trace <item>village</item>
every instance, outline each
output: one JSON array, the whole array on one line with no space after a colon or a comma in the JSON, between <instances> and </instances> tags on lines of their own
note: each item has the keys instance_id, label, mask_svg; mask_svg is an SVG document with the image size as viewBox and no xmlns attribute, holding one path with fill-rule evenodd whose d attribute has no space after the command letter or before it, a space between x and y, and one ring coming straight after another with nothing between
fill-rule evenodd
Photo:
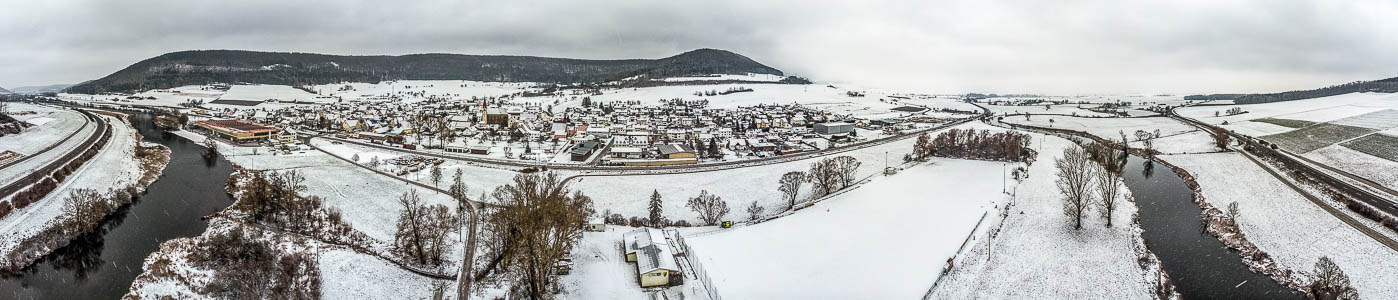
<instances>
[{"instance_id":1,"label":"village","mask_svg":"<svg viewBox=\"0 0 1398 300\"><path fill-rule=\"evenodd\" d=\"M343 142L367 143L445 155L543 165L650 166L687 165L772 157L832 148L892 136L947 120L917 114L931 109L919 106L902 106L892 109L906 116L891 118L862 118L798 104L760 104L730 108L711 108L707 99L681 99L593 101L589 93L566 95L560 92L542 97L524 97L525 92L491 97L448 95L428 95L424 92L401 92L389 95L365 95L347 100L338 97L333 103L268 107L262 103L305 103L287 99L191 101L180 113L188 114L192 127L239 144L280 144L316 136ZM723 97L721 93L695 92L699 96ZM394 101L403 97L419 97L420 101ZM203 120L236 120L239 125ZM226 85L211 85L204 90L226 89Z\"/></svg>"}]
</instances>

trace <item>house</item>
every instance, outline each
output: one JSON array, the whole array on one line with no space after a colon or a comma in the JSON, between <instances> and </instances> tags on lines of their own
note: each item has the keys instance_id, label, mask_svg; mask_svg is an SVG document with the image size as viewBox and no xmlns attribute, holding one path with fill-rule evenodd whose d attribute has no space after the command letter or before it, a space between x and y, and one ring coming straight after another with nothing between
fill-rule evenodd
<instances>
[{"instance_id":1,"label":"house","mask_svg":"<svg viewBox=\"0 0 1398 300\"><path fill-rule=\"evenodd\" d=\"M635 262L639 281L641 287L670 286L682 282L682 276L668 243L659 229L651 228L643 228L623 234L623 239L626 261Z\"/></svg>"},{"instance_id":2,"label":"house","mask_svg":"<svg viewBox=\"0 0 1398 300\"><path fill-rule=\"evenodd\" d=\"M586 141L576 145L570 152L571 158L574 161L584 161L588 159L600 144L596 141Z\"/></svg>"}]
</instances>

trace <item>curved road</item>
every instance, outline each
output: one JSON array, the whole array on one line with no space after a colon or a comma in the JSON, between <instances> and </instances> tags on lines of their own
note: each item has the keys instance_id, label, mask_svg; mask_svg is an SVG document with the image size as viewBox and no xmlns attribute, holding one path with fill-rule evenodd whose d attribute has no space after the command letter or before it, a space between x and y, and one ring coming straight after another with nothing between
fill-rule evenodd
<instances>
[{"instance_id":1,"label":"curved road","mask_svg":"<svg viewBox=\"0 0 1398 300\"><path fill-rule=\"evenodd\" d=\"M77 110L81 113L91 122L94 120L98 127L81 144L59 158L36 170L27 175L0 188L0 198L6 197L17 192L22 188L50 174L63 166L76 157L90 148L110 129L105 120L85 110ZM43 150L48 151L61 144L61 142ZM37 156L37 153L28 157Z\"/></svg>"}]
</instances>

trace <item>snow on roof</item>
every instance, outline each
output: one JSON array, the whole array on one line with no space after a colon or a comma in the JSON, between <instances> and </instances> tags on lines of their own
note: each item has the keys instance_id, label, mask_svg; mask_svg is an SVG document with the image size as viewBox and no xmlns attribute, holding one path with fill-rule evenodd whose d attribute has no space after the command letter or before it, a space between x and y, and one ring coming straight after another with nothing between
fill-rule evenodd
<instances>
[{"instance_id":1,"label":"snow on roof","mask_svg":"<svg viewBox=\"0 0 1398 300\"><path fill-rule=\"evenodd\" d=\"M623 234L623 238L626 248L628 254L633 253L637 254L637 269L642 273L649 272L658 269L679 270L678 266L672 254L668 243L665 239L663 234L659 229L651 228L643 228Z\"/></svg>"},{"instance_id":2,"label":"snow on roof","mask_svg":"<svg viewBox=\"0 0 1398 300\"><path fill-rule=\"evenodd\" d=\"M617 153L640 153L643 151L641 148L635 147L613 147L610 151L610 152Z\"/></svg>"}]
</instances>

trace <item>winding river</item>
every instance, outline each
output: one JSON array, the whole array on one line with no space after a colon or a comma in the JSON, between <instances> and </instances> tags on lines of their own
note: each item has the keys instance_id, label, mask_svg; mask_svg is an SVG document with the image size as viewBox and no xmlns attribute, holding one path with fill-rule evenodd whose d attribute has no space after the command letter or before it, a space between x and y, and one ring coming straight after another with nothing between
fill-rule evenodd
<instances>
[{"instance_id":1,"label":"winding river","mask_svg":"<svg viewBox=\"0 0 1398 300\"><path fill-rule=\"evenodd\" d=\"M132 118L144 141L162 144L172 149L171 159L162 176L131 204L106 218L98 230L82 236L67 246L59 249L23 270L21 274L0 276L0 298L13 299L117 299L127 292L132 281L140 274L144 259L158 248L161 242L175 238L197 236L206 229L208 223L200 218L226 207L232 202L223 189L228 178L233 171L231 164L222 158L206 159L201 155L204 148L188 140L162 131L155 127L151 114L133 113Z\"/></svg>"},{"instance_id":2,"label":"winding river","mask_svg":"<svg viewBox=\"0 0 1398 300\"><path fill-rule=\"evenodd\" d=\"M1270 278L1249 270L1237 252L1229 249L1215 237L1205 232L1201 217L1202 209L1193 200L1193 192L1182 179L1167 167L1156 164L1146 164L1147 160L1133 155L1129 157L1123 178L1134 197L1139 210L1143 236L1149 243L1151 249L1159 258L1165 271L1169 273L1179 292L1187 299L1305 299L1302 295L1279 284Z\"/></svg>"}]
</instances>

